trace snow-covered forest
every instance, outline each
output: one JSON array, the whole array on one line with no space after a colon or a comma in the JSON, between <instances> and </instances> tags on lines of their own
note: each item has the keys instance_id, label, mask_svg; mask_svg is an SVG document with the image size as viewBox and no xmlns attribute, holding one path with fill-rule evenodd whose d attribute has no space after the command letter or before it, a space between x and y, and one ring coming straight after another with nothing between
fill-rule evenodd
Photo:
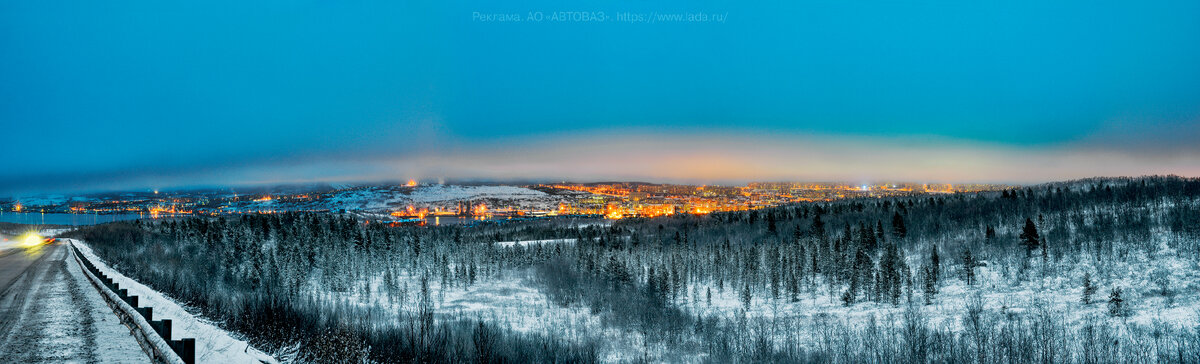
<instances>
[{"instance_id":1,"label":"snow-covered forest","mask_svg":"<svg viewBox=\"0 0 1200 364\"><path fill-rule=\"evenodd\" d=\"M620 220L612 224L579 225L553 220L477 226L390 227L333 214L286 214L109 223L68 233L84 241L110 266L190 306L195 311L286 361L303 362L964 362L1004 363L1200 362L1200 180L1176 177L1088 179L996 192L808 203L746 212Z\"/></svg>"}]
</instances>

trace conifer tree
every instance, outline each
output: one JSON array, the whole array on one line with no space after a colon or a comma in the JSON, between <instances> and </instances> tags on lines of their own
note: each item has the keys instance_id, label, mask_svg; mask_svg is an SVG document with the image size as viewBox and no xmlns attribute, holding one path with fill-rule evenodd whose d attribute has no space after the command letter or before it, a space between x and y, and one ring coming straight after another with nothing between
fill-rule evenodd
<instances>
[{"instance_id":1,"label":"conifer tree","mask_svg":"<svg viewBox=\"0 0 1200 364\"><path fill-rule=\"evenodd\" d=\"M936 280L930 266L924 266L921 271L923 287L924 299L926 305L932 304L932 301L937 292Z\"/></svg>"},{"instance_id":2,"label":"conifer tree","mask_svg":"<svg viewBox=\"0 0 1200 364\"><path fill-rule=\"evenodd\" d=\"M907 229L905 225L905 221L899 212L895 212L893 216L892 222L893 230L893 235L898 239L904 239L907 235Z\"/></svg>"},{"instance_id":3,"label":"conifer tree","mask_svg":"<svg viewBox=\"0 0 1200 364\"><path fill-rule=\"evenodd\" d=\"M1090 272L1086 272L1083 278L1083 283L1082 296L1081 300L1084 305L1090 305L1092 302L1092 298L1097 288L1093 283L1090 276Z\"/></svg>"},{"instance_id":4,"label":"conifer tree","mask_svg":"<svg viewBox=\"0 0 1200 364\"><path fill-rule=\"evenodd\" d=\"M895 244L888 244L885 249L884 253L880 259L877 280L877 295L882 299L888 300L894 304L898 304L903 283L902 272L907 271L907 267L904 260Z\"/></svg>"},{"instance_id":5,"label":"conifer tree","mask_svg":"<svg viewBox=\"0 0 1200 364\"><path fill-rule=\"evenodd\" d=\"M882 225L882 221L877 219L877 223L875 227L876 237L877 241L881 243L885 241L886 240L885 235L886 234L884 229Z\"/></svg>"},{"instance_id":6,"label":"conifer tree","mask_svg":"<svg viewBox=\"0 0 1200 364\"><path fill-rule=\"evenodd\" d=\"M962 260L964 275L964 279L968 285L975 285L975 273L974 269L977 263L971 252L969 248L966 248L963 253Z\"/></svg>"},{"instance_id":7,"label":"conifer tree","mask_svg":"<svg viewBox=\"0 0 1200 364\"><path fill-rule=\"evenodd\" d=\"M813 238L818 239L825 237L825 225L821 218L821 214L814 214L813 222L810 228L810 234Z\"/></svg>"},{"instance_id":8,"label":"conifer tree","mask_svg":"<svg viewBox=\"0 0 1200 364\"><path fill-rule=\"evenodd\" d=\"M776 218L774 213L768 212L767 215L767 229L770 234L775 234L777 230L776 223Z\"/></svg>"},{"instance_id":9,"label":"conifer tree","mask_svg":"<svg viewBox=\"0 0 1200 364\"><path fill-rule=\"evenodd\" d=\"M1019 237L1024 246L1027 248L1027 251L1031 251L1037 248L1040 244L1040 237L1037 228L1034 223L1030 218L1027 218L1023 229Z\"/></svg>"},{"instance_id":10,"label":"conifer tree","mask_svg":"<svg viewBox=\"0 0 1200 364\"><path fill-rule=\"evenodd\" d=\"M858 282L857 278L852 278L851 283L848 289L842 294L841 299L845 306L850 306L854 304L856 300L856 295L855 291L857 290Z\"/></svg>"},{"instance_id":11,"label":"conifer tree","mask_svg":"<svg viewBox=\"0 0 1200 364\"><path fill-rule=\"evenodd\" d=\"M1110 292L1108 304L1109 313L1111 316L1118 317L1122 316L1124 313L1124 299L1120 296L1122 296L1122 290L1118 287L1114 287Z\"/></svg>"},{"instance_id":12,"label":"conifer tree","mask_svg":"<svg viewBox=\"0 0 1200 364\"><path fill-rule=\"evenodd\" d=\"M932 284L936 285L938 280L940 277L940 260L936 243L931 249L930 264Z\"/></svg>"},{"instance_id":13,"label":"conifer tree","mask_svg":"<svg viewBox=\"0 0 1200 364\"><path fill-rule=\"evenodd\" d=\"M869 253L875 252L877 248L877 241L872 227L868 225L864 225L860 224L859 231L860 236L859 241L860 245Z\"/></svg>"},{"instance_id":14,"label":"conifer tree","mask_svg":"<svg viewBox=\"0 0 1200 364\"><path fill-rule=\"evenodd\" d=\"M748 282L745 282L741 294L741 298L743 305L744 309L749 310L752 300L751 288Z\"/></svg>"}]
</instances>

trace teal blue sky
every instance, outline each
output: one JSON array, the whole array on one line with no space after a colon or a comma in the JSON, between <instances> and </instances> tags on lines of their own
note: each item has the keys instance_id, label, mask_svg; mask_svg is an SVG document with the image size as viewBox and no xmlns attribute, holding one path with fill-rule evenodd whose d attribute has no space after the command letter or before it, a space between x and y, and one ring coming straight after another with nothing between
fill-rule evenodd
<instances>
[{"instance_id":1,"label":"teal blue sky","mask_svg":"<svg viewBox=\"0 0 1200 364\"><path fill-rule=\"evenodd\" d=\"M668 181L731 182L766 179L907 179L1030 182L1097 175L1160 173L1200 175L1200 45L1200 2L914 1L524 1L252 2L6 2L0 5L0 122L3 126L1 191L112 189L198 185L437 178L510 179L642 179ZM549 18L561 11L587 12L606 21L554 21ZM709 21L671 21L672 14L710 16ZM653 24L620 21L635 16L660 17ZM524 21L494 21L499 13Z\"/></svg>"}]
</instances>

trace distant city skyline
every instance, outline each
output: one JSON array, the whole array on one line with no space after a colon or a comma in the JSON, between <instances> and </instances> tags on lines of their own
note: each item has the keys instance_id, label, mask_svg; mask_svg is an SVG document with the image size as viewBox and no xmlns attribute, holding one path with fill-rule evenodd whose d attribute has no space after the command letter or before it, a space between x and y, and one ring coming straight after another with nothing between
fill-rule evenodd
<instances>
[{"instance_id":1,"label":"distant city skyline","mask_svg":"<svg viewBox=\"0 0 1200 364\"><path fill-rule=\"evenodd\" d=\"M676 0L576 4L588 12L699 12L728 15L721 23L503 23L481 20L471 14L552 11L564 5L554 1L503 3L470 0L434 3L370 2L351 4L240 3L172 4L140 2L92 4L12 2L0 5L0 118L5 138L0 144L0 194L326 182L360 182L435 178L493 180L637 180L693 184L823 180L1030 183L1090 177L1165 174L1200 176L1200 17L1200 2L1054 4L1035 2L969 4L946 2L713 3Z\"/></svg>"},{"instance_id":2,"label":"distant city skyline","mask_svg":"<svg viewBox=\"0 0 1200 364\"><path fill-rule=\"evenodd\" d=\"M752 210L806 202L822 202L860 198L899 198L964 193L1009 191L1020 186L981 184L931 184L896 182L874 183L818 182L758 182L740 186L688 185L629 182L574 183L560 182L515 185L464 185L421 182L410 180L402 183L364 186L340 185L296 186L281 188L235 189L212 189L188 191L144 191L73 195L45 195L0 199L0 219L6 218L11 222L45 222L48 213L51 221L73 224L102 222L137 217L149 218L195 216L268 215L283 213L348 213L364 219L394 224L441 225L440 217L451 218L447 223L530 218L602 218L612 220L636 217L654 217L684 214L695 215ZM97 215L120 215L98 219Z\"/></svg>"}]
</instances>

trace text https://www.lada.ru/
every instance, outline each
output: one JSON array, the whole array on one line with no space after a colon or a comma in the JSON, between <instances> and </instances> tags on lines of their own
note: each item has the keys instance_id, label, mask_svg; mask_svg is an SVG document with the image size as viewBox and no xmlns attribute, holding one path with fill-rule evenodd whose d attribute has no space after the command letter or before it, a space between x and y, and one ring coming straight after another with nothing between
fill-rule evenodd
<instances>
[{"instance_id":1,"label":"text https://www.lada.ru/","mask_svg":"<svg viewBox=\"0 0 1200 364\"><path fill-rule=\"evenodd\" d=\"M728 18L728 13L719 13L698 11L694 12L635 12L621 11L615 12L593 11L532 11L524 13L516 13L482 12L476 11L471 13L471 20L477 22L502 23L603 23L607 22L645 24L666 23L725 23Z\"/></svg>"}]
</instances>

